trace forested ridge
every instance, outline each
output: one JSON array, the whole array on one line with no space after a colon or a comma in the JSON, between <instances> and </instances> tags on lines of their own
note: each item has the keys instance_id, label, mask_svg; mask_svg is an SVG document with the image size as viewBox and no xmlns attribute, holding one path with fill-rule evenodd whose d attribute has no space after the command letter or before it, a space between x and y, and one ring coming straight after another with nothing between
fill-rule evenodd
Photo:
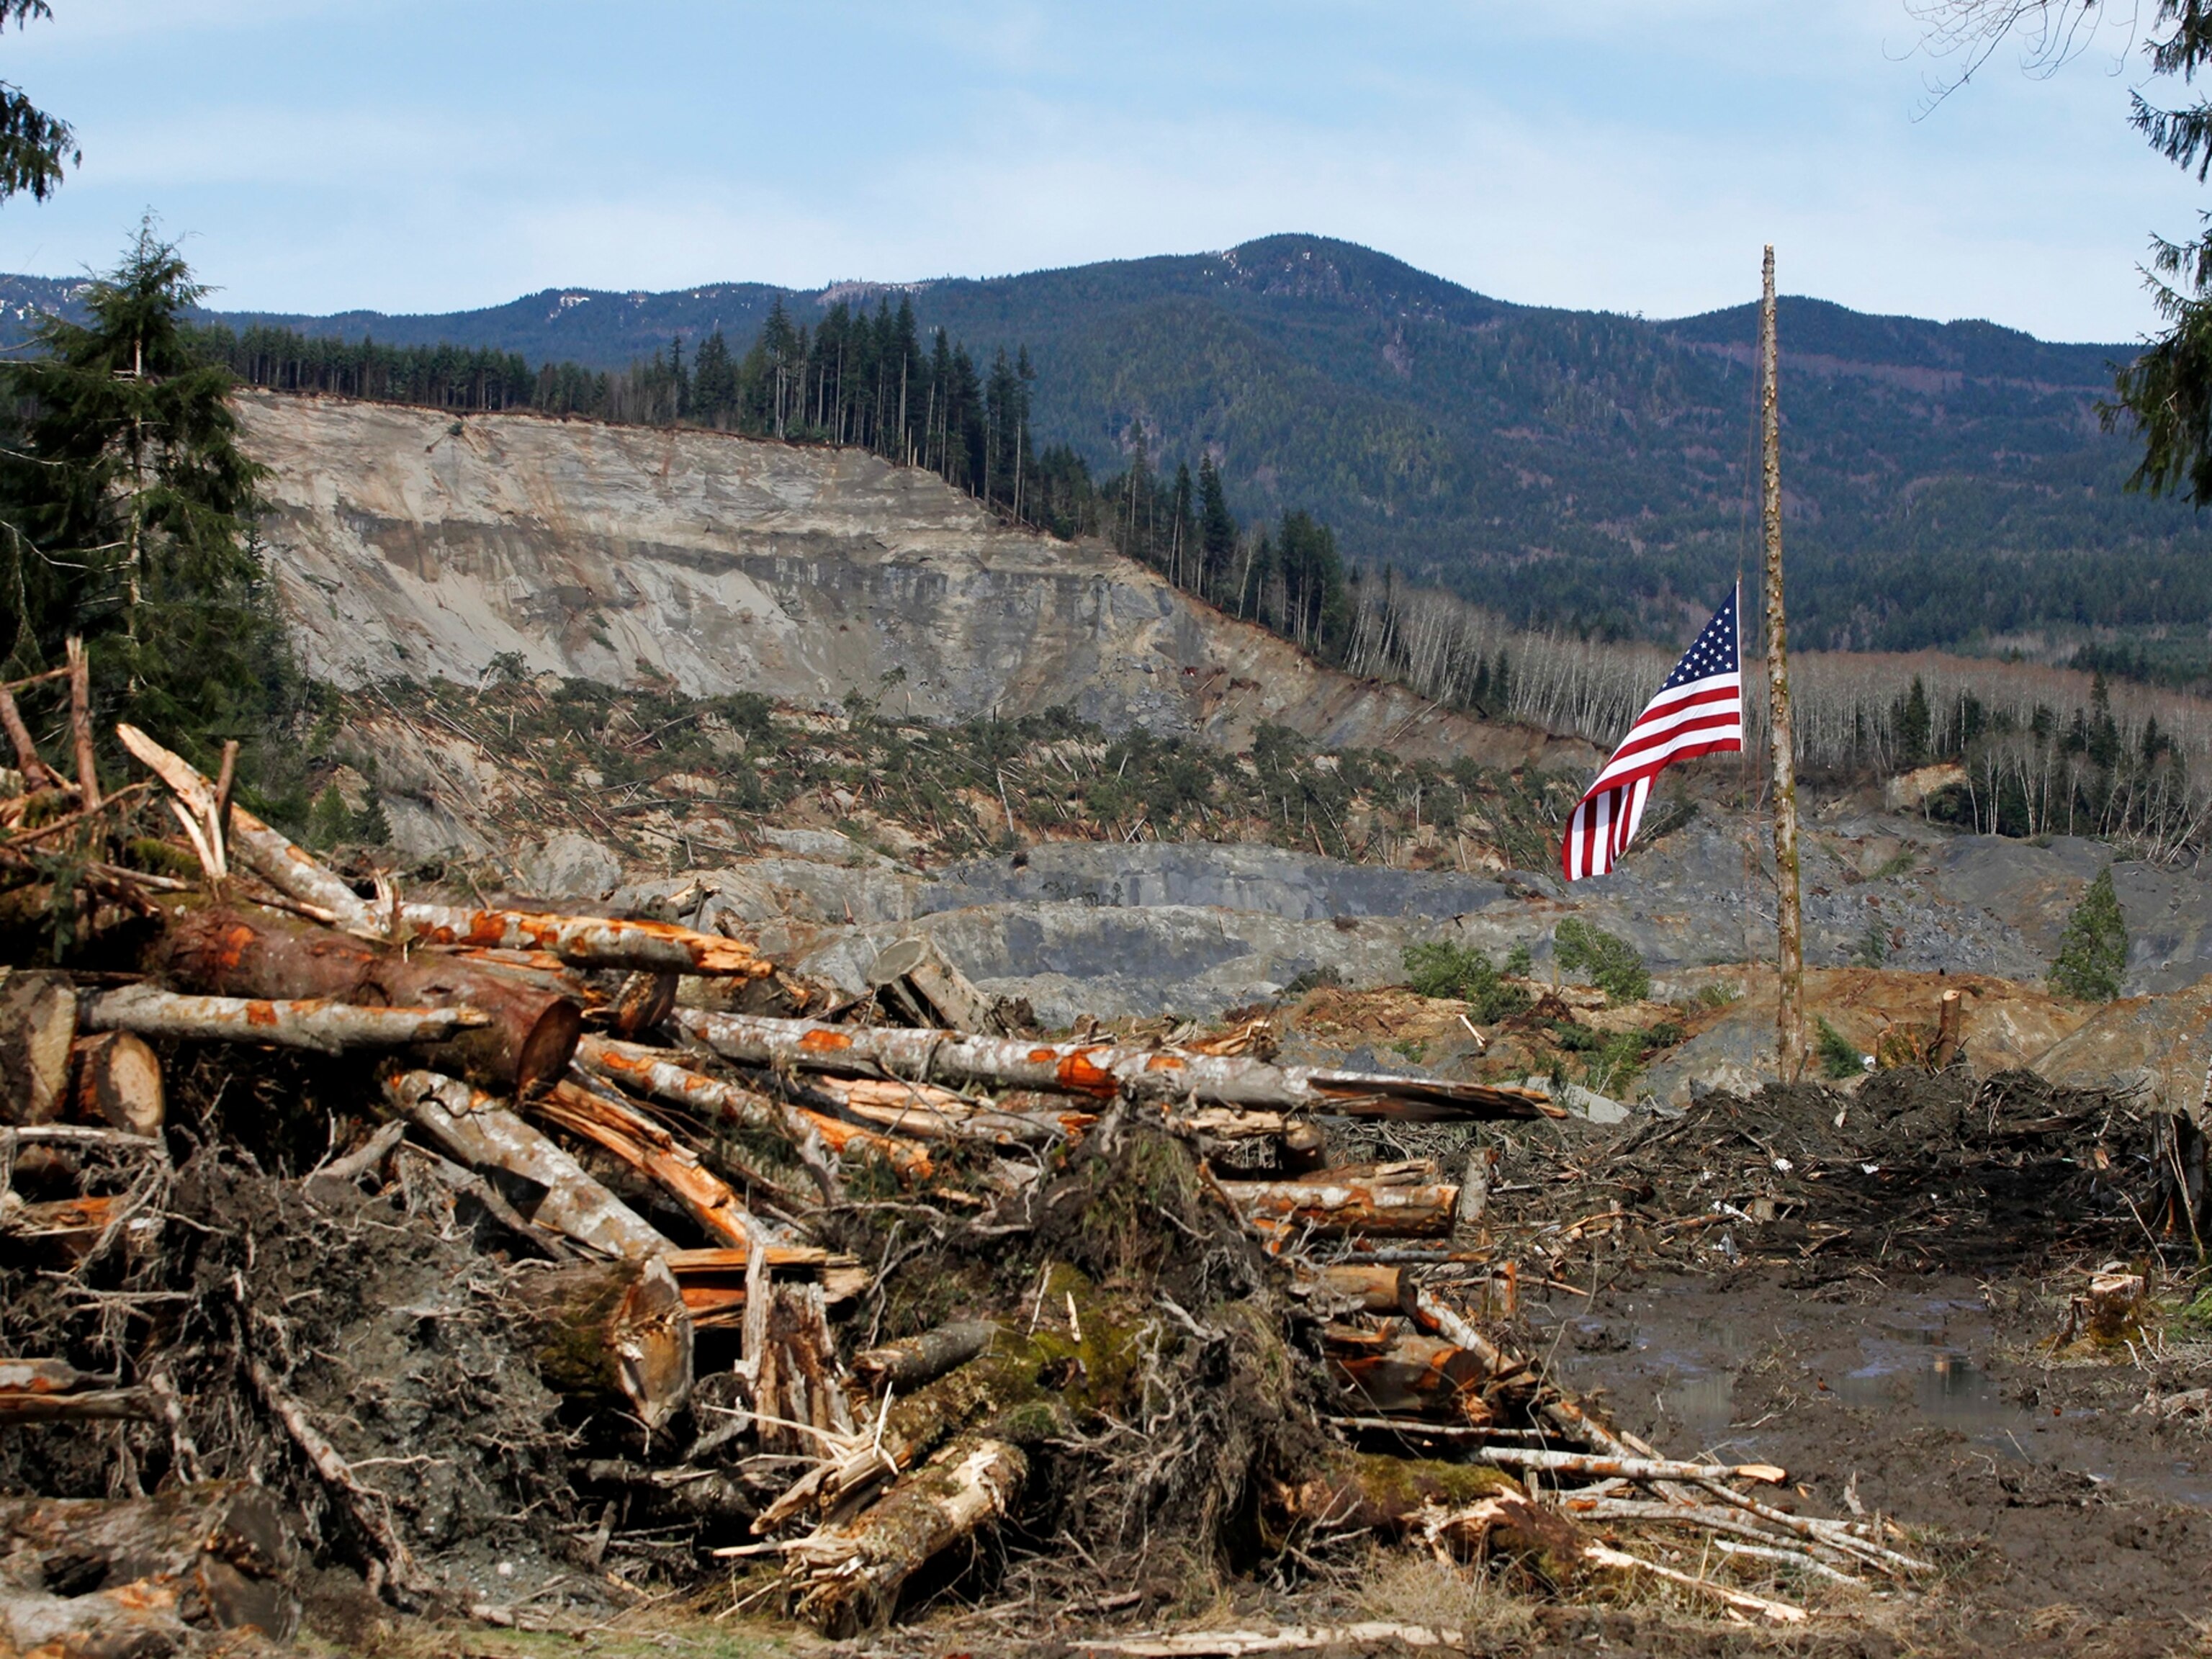
<instances>
[{"instance_id":1,"label":"forested ridge","mask_svg":"<svg viewBox=\"0 0 2212 1659\"><path fill-rule=\"evenodd\" d=\"M757 378L748 409L702 386L762 356L773 326L807 332L810 386L785 385L783 432L917 459L1011 510L1018 471L1023 519L1066 532L1097 529L1234 609L1261 603L1250 575L1181 541L1209 467L1232 514L1269 527L1270 546L1326 524L1346 564L1446 586L1513 617L1603 635L1676 639L1715 603L1749 550L1750 307L1670 322L1505 305L1364 249L1312 237L1273 237L1216 255L1147 258L996 279L794 292L733 283L648 296L554 290L487 311L438 317L216 318L243 348L258 325L362 343L424 375L418 400L574 409L623 419L668 419L678 379L690 377L684 418L761 430ZM1807 645L1870 649L2005 643L2008 635L2108 633L2168 674L2199 672L2212 604L2212 538L2186 506L2124 492L2136 447L2096 420L2124 347L2051 344L1991 325L1869 317L1816 301L1784 298L1781 317L1793 631ZM867 365L820 360L818 342L908 327L933 376L940 329L976 386L972 402L947 361L938 415L909 368L905 415ZM1286 590L1274 600L1291 633L1328 625ZM10 309L66 297L9 278L0 292ZM1002 352L1012 385L990 386Z\"/></svg>"}]
</instances>

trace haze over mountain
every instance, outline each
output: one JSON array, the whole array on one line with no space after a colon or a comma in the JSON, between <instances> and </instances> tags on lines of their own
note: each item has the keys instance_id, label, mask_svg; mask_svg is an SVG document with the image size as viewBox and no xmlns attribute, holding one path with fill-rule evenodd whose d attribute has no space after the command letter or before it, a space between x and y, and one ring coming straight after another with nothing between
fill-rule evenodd
<instances>
[{"instance_id":1,"label":"haze over mountain","mask_svg":"<svg viewBox=\"0 0 2212 1659\"><path fill-rule=\"evenodd\" d=\"M1314 236L1275 236L1218 253L1115 262L999 278L837 286L806 293L737 283L655 295L550 289L495 308L433 316L216 314L235 329L258 323L395 344L452 343L615 368L682 340L687 355L717 326L741 352L779 298L802 325L836 305L911 301L924 327L944 326L981 356L1026 344L1037 369L1032 411L1037 442L1071 444L1101 476L1126 467L1139 428L1156 466L1215 455L1240 515L1305 507L1332 524L1355 562L1443 584L1513 615L1630 633L1674 635L1757 557L1751 495L1753 307L1668 321L1518 306L1494 301L1369 249ZM1899 647L2100 629L2203 635L2212 608L2212 531L2185 507L2124 493L2134 446L2100 429L2096 410L2129 346L2050 343L1991 324L1869 316L1814 299L1784 298L1780 310L1793 635L1808 645ZM0 277L8 331L35 308L66 304L74 283Z\"/></svg>"}]
</instances>

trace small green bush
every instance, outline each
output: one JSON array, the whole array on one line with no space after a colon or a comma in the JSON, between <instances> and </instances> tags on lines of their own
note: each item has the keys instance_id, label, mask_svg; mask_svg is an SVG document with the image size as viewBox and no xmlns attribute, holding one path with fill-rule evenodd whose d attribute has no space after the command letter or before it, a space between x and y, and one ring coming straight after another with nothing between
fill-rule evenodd
<instances>
[{"instance_id":1,"label":"small green bush","mask_svg":"<svg viewBox=\"0 0 2212 1659\"><path fill-rule=\"evenodd\" d=\"M1864 1069L1862 1052L1824 1018L1818 1018L1816 1050L1823 1075L1832 1080L1839 1080L1860 1074Z\"/></svg>"},{"instance_id":2,"label":"small green bush","mask_svg":"<svg viewBox=\"0 0 2212 1659\"><path fill-rule=\"evenodd\" d=\"M1506 982L1488 957L1480 951L1440 940L1407 946L1403 956L1411 988L1423 996L1458 999L1469 1004L1478 1021L1490 1024L1527 1007L1530 1000L1523 988Z\"/></svg>"},{"instance_id":3,"label":"small green bush","mask_svg":"<svg viewBox=\"0 0 2212 1659\"><path fill-rule=\"evenodd\" d=\"M2086 1001L2111 1001L2119 995L2126 963L2128 942L2125 926L2109 866L2093 881L2069 921L2049 976L2051 986L2061 994Z\"/></svg>"},{"instance_id":4,"label":"small green bush","mask_svg":"<svg viewBox=\"0 0 2212 1659\"><path fill-rule=\"evenodd\" d=\"M1559 966L1567 973L1583 973L1613 1001L1638 1001L1649 997L1650 977L1641 957L1626 939L1571 917L1559 922L1553 937Z\"/></svg>"}]
</instances>

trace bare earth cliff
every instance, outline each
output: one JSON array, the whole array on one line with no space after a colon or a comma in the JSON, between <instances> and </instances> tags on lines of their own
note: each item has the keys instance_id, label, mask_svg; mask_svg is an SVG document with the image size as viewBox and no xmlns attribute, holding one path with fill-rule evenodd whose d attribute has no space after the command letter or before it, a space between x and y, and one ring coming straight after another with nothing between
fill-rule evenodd
<instances>
[{"instance_id":1,"label":"bare earth cliff","mask_svg":"<svg viewBox=\"0 0 2212 1659\"><path fill-rule=\"evenodd\" d=\"M800 702L833 702L855 690L874 696L902 669L888 707L930 720L1022 714L1062 703L1115 732L1133 726L1241 746L1259 722L1279 722L1329 746L1382 744L1515 765L1543 751L1541 733L1451 715L1405 690L1328 672L1265 630L1225 618L1095 540L1072 544L1007 526L929 471L894 466L866 453L517 414L467 417L387 404L246 393L238 400L250 451L271 469L270 536L279 586L314 672L342 684L401 675L475 680L500 653L518 653L532 669L617 684L654 673L700 696L753 690Z\"/></svg>"}]
</instances>

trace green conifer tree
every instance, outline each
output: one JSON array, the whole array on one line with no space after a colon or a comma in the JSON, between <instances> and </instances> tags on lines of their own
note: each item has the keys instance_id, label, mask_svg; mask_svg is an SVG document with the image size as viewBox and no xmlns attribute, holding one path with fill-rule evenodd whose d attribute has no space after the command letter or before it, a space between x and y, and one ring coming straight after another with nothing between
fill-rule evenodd
<instances>
[{"instance_id":1,"label":"green conifer tree","mask_svg":"<svg viewBox=\"0 0 2212 1659\"><path fill-rule=\"evenodd\" d=\"M238 448L229 370L198 356L183 318L204 291L176 251L146 222L120 266L84 294L85 325L50 317L39 331L40 355L6 368L3 388L27 408L22 443L0 456L0 574L14 617L13 636L0 643L9 675L35 672L59 661L67 635L86 637L104 732L127 701L133 719L205 757L211 743L263 730L285 678L281 641L252 531L260 469Z\"/></svg>"},{"instance_id":2,"label":"green conifer tree","mask_svg":"<svg viewBox=\"0 0 2212 1659\"><path fill-rule=\"evenodd\" d=\"M2119 996L2126 966L2128 942L2125 925L2109 866L2092 882L2068 922L2050 976L2051 986L2061 994L2087 1001L2107 1002Z\"/></svg>"}]
</instances>

